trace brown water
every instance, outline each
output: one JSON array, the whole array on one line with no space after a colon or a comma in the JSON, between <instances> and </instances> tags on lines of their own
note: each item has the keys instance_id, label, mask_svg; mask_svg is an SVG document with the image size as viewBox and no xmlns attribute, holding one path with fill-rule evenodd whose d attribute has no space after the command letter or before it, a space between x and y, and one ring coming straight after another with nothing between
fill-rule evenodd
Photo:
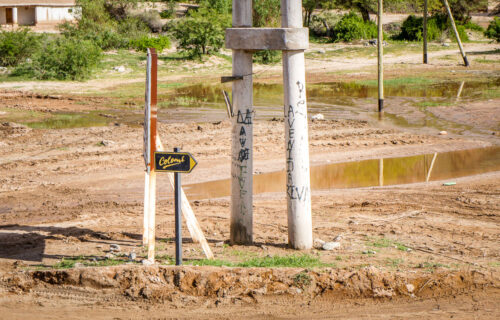
<instances>
[{"instance_id":1,"label":"brown water","mask_svg":"<svg viewBox=\"0 0 500 320\"><path fill-rule=\"evenodd\" d=\"M500 170L500 147L492 147L435 154L435 161L431 171L430 168L434 154L421 155L409 157L378 159L324 165L311 167L311 186L313 190L340 188L370 187L372 186L406 184L426 181L429 175L429 181L445 180ZM230 179L226 179L197 184L183 186L190 199L204 199L230 196L231 184ZM285 171L254 175L254 194L273 192L285 192ZM380 175L381 163L383 169Z\"/></svg>"}]
</instances>

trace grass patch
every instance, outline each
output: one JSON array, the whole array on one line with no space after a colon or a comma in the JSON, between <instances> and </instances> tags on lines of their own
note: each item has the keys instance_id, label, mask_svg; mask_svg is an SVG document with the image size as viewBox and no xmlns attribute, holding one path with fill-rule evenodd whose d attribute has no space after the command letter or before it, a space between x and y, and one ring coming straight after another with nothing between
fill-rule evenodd
<instances>
[{"instance_id":1,"label":"grass patch","mask_svg":"<svg viewBox=\"0 0 500 320\"><path fill-rule=\"evenodd\" d=\"M496 60L484 59L475 59L474 62L489 64L495 64L500 63L500 60Z\"/></svg>"},{"instance_id":2,"label":"grass patch","mask_svg":"<svg viewBox=\"0 0 500 320\"><path fill-rule=\"evenodd\" d=\"M288 267L306 268L319 267L335 267L335 264L321 263L320 258L305 254L303 255L297 255L265 257L257 257L245 260L244 262L235 263L223 260L211 260L207 259L195 260L187 260L185 264L189 264L199 266L217 266L240 267L263 267L267 268Z\"/></svg>"},{"instance_id":3,"label":"grass patch","mask_svg":"<svg viewBox=\"0 0 500 320\"><path fill-rule=\"evenodd\" d=\"M394 268L398 268L400 264L404 263L404 260L399 258L389 258L387 259L386 260L386 266Z\"/></svg>"},{"instance_id":4,"label":"grass patch","mask_svg":"<svg viewBox=\"0 0 500 320\"><path fill-rule=\"evenodd\" d=\"M301 267L305 268L312 267L332 267L336 265L332 264L328 264L321 262L319 258L309 255L303 254L305 255L276 256L272 257L264 257L254 258L243 262L238 264L238 266L243 267Z\"/></svg>"},{"instance_id":5,"label":"grass patch","mask_svg":"<svg viewBox=\"0 0 500 320\"><path fill-rule=\"evenodd\" d=\"M409 248L403 244L399 242L394 241L390 239L385 238L382 238L378 239L371 239L365 243L368 246L380 248L384 248L393 247L401 251L408 251Z\"/></svg>"},{"instance_id":6,"label":"grass patch","mask_svg":"<svg viewBox=\"0 0 500 320\"><path fill-rule=\"evenodd\" d=\"M77 262L86 267L95 267L112 266L124 264L130 262L128 259L118 259L118 258L99 260L89 260L94 257L78 256L74 257L66 257L61 259L61 261L51 266L54 269L65 269L74 268Z\"/></svg>"},{"instance_id":7,"label":"grass patch","mask_svg":"<svg viewBox=\"0 0 500 320\"><path fill-rule=\"evenodd\" d=\"M384 80L384 87L406 86L410 86L415 87L429 85L436 82L435 80L427 78L418 77L405 77L401 78L397 78ZM362 80L355 83L368 86L378 86L378 80Z\"/></svg>"},{"instance_id":8,"label":"grass patch","mask_svg":"<svg viewBox=\"0 0 500 320\"><path fill-rule=\"evenodd\" d=\"M76 114L63 113L59 114L52 114L52 116L41 121L27 122L22 123L29 127L35 129L57 129L72 128L85 127L104 126L108 124L108 120L96 114Z\"/></svg>"},{"instance_id":9,"label":"grass patch","mask_svg":"<svg viewBox=\"0 0 500 320\"><path fill-rule=\"evenodd\" d=\"M441 102L429 101L425 101L423 102L419 102L415 104L419 107L430 107L447 106L451 106L454 104L450 102Z\"/></svg>"},{"instance_id":10,"label":"grass patch","mask_svg":"<svg viewBox=\"0 0 500 320\"><path fill-rule=\"evenodd\" d=\"M302 288L306 287L310 285L312 280L310 275L305 271L303 271L295 275L293 282L294 281L295 286Z\"/></svg>"},{"instance_id":11,"label":"grass patch","mask_svg":"<svg viewBox=\"0 0 500 320\"><path fill-rule=\"evenodd\" d=\"M499 268L500 268L500 261L496 261L494 262L489 262L488 265L492 267Z\"/></svg>"},{"instance_id":12,"label":"grass patch","mask_svg":"<svg viewBox=\"0 0 500 320\"><path fill-rule=\"evenodd\" d=\"M431 271L437 268L450 268L450 266L445 264L437 263L423 262L425 263L421 263L415 266L417 268L425 269L429 271Z\"/></svg>"}]
</instances>

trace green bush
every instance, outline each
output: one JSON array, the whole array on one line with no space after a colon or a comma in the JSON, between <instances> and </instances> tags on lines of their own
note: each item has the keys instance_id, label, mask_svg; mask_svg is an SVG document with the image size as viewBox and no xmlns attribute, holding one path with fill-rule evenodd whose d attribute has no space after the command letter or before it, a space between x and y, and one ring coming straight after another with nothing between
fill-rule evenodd
<instances>
[{"instance_id":1,"label":"green bush","mask_svg":"<svg viewBox=\"0 0 500 320\"><path fill-rule=\"evenodd\" d=\"M170 39L166 36L162 36L154 37L144 36L144 37L137 39L131 41L130 46L135 49L141 51L147 51L147 48L155 48L159 54L163 49L170 48Z\"/></svg>"},{"instance_id":2,"label":"green bush","mask_svg":"<svg viewBox=\"0 0 500 320\"><path fill-rule=\"evenodd\" d=\"M142 12L136 16L138 18L143 21L145 25L147 25L152 32L160 32L162 28L163 24L161 20L161 17L159 12L155 10L150 10Z\"/></svg>"},{"instance_id":3,"label":"green bush","mask_svg":"<svg viewBox=\"0 0 500 320\"><path fill-rule=\"evenodd\" d=\"M377 37L377 27L375 23L371 21L364 22L363 19L353 12L351 12L343 16L340 20L335 26L332 31L332 40L335 42L343 41L348 42L353 40L362 39L369 39Z\"/></svg>"},{"instance_id":4,"label":"green bush","mask_svg":"<svg viewBox=\"0 0 500 320\"><path fill-rule=\"evenodd\" d=\"M435 14L428 19L427 40L432 41L440 39L445 32L449 38L455 39L455 36L450 25L446 14ZM402 24L401 32L393 38L397 40L419 41L423 41L423 18L410 15ZM462 41L468 41L469 39L466 30L466 26L461 25L457 25L457 30Z\"/></svg>"},{"instance_id":5,"label":"green bush","mask_svg":"<svg viewBox=\"0 0 500 320\"><path fill-rule=\"evenodd\" d=\"M396 40L423 41L423 18L411 15L403 22L400 33L394 37ZM441 29L443 24L441 15L437 15L429 18L427 24L427 40L432 41L439 39L443 31Z\"/></svg>"},{"instance_id":6,"label":"green bush","mask_svg":"<svg viewBox=\"0 0 500 320\"><path fill-rule=\"evenodd\" d=\"M327 11L326 11L317 15L313 15L309 27L310 31L313 36L323 37L327 37L331 36L331 33L334 26L340 21L341 17L340 15Z\"/></svg>"},{"instance_id":7,"label":"green bush","mask_svg":"<svg viewBox=\"0 0 500 320\"><path fill-rule=\"evenodd\" d=\"M117 0L112 3L106 0L77 0L77 5L81 7L81 16L76 23L65 23L60 26L60 30L63 35L68 38L77 38L85 40L90 40L104 50L123 48L128 48L131 39L136 39L148 34L150 30L149 26L143 21L143 17L131 17L126 14L125 8L134 5L135 0Z\"/></svg>"},{"instance_id":8,"label":"green bush","mask_svg":"<svg viewBox=\"0 0 500 320\"><path fill-rule=\"evenodd\" d=\"M4 31L0 32L0 66L14 66L30 57L37 49L40 45L40 41L41 37L25 29L14 31Z\"/></svg>"},{"instance_id":9,"label":"green bush","mask_svg":"<svg viewBox=\"0 0 500 320\"><path fill-rule=\"evenodd\" d=\"M201 55L208 54L219 51L224 44L225 34L225 29L231 25L231 19L229 14L219 14L217 11L209 9L200 9L191 13L187 17L172 23L169 27L170 32L178 41L178 46L181 50L189 53L191 57L200 57Z\"/></svg>"},{"instance_id":10,"label":"green bush","mask_svg":"<svg viewBox=\"0 0 500 320\"><path fill-rule=\"evenodd\" d=\"M88 40L70 39L60 37L58 38L49 40L44 43L39 50L32 55L30 62L23 63L16 68L13 73L15 75L27 75L42 80L56 79L59 80L83 80L89 77L92 71L97 65L100 59L101 51L95 44Z\"/></svg>"},{"instance_id":11,"label":"green bush","mask_svg":"<svg viewBox=\"0 0 500 320\"><path fill-rule=\"evenodd\" d=\"M266 64L276 63L280 61L282 56L281 51L273 50L260 50L262 51L258 51L253 54L253 61L257 63Z\"/></svg>"},{"instance_id":12,"label":"green bush","mask_svg":"<svg viewBox=\"0 0 500 320\"><path fill-rule=\"evenodd\" d=\"M493 21L491 21L486 31L485 32L485 36L487 36L489 38L496 39L497 42L500 42L500 19L499 17L495 17Z\"/></svg>"},{"instance_id":13,"label":"green bush","mask_svg":"<svg viewBox=\"0 0 500 320\"><path fill-rule=\"evenodd\" d=\"M484 28L479 25L469 21L463 26L467 29L475 31L484 32L485 30Z\"/></svg>"}]
</instances>

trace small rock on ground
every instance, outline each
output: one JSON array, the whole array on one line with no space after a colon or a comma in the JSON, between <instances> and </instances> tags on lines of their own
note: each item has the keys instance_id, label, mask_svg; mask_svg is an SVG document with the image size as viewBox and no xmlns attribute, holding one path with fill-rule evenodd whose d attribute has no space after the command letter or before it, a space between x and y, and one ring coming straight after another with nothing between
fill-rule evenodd
<instances>
[{"instance_id":1,"label":"small rock on ground","mask_svg":"<svg viewBox=\"0 0 500 320\"><path fill-rule=\"evenodd\" d=\"M330 251L336 249L340 247L340 242L326 242L322 247L323 250Z\"/></svg>"}]
</instances>

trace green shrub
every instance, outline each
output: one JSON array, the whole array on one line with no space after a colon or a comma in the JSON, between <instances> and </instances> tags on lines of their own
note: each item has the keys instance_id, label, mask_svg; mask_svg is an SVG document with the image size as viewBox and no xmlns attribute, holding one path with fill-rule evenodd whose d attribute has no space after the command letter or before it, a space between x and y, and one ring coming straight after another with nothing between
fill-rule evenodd
<instances>
[{"instance_id":1,"label":"green shrub","mask_svg":"<svg viewBox=\"0 0 500 320\"><path fill-rule=\"evenodd\" d=\"M377 27L374 22L370 21L364 22L363 19L353 12L351 12L343 16L340 20L335 26L332 31L332 40L335 42L343 41L348 42L353 40L362 39L369 39L377 37Z\"/></svg>"},{"instance_id":2,"label":"green shrub","mask_svg":"<svg viewBox=\"0 0 500 320\"><path fill-rule=\"evenodd\" d=\"M200 9L191 13L187 17L172 23L169 27L170 32L178 41L178 46L181 50L189 53L193 57L199 57L205 54L209 54L213 52L218 52L224 44L225 34L225 29L231 25L231 19L229 14L219 14L217 11L208 9Z\"/></svg>"},{"instance_id":3,"label":"green shrub","mask_svg":"<svg viewBox=\"0 0 500 320\"><path fill-rule=\"evenodd\" d=\"M40 45L40 41L41 37L25 29L14 31L4 31L0 32L0 66L14 66L30 57L37 49Z\"/></svg>"},{"instance_id":4,"label":"green shrub","mask_svg":"<svg viewBox=\"0 0 500 320\"><path fill-rule=\"evenodd\" d=\"M280 61L282 56L281 51L273 50L260 50L262 51L258 51L253 54L253 61L257 63L266 64L276 63Z\"/></svg>"},{"instance_id":5,"label":"green shrub","mask_svg":"<svg viewBox=\"0 0 500 320\"><path fill-rule=\"evenodd\" d=\"M143 21L145 25L147 25L152 32L160 32L162 28L163 24L161 20L161 17L159 12L155 10L149 10L139 13L136 17Z\"/></svg>"},{"instance_id":6,"label":"green shrub","mask_svg":"<svg viewBox=\"0 0 500 320\"><path fill-rule=\"evenodd\" d=\"M463 26L467 29L475 31L484 32L485 30L484 28L479 25L469 21Z\"/></svg>"},{"instance_id":7,"label":"green shrub","mask_svg":"<svg viewBox=\"0 0 500 320\"><path fill-rule=\"evenodd\" d=\"M88 40L70 39L60 37L45 42L38 51L33 54L30 62L23 63L14 70L14 75L27 75L42 80L54 79L61 80L83 80L89 77L92 71L98 64L100 57L101 51L95 44Z\"/></svg>"},{"instance_id":8,"label":"green shrub","mask_svg":"<svg viewBox=\"0 0 500 320\"><path fill-rule=\"evenodd\" d=\"M427 40L431 41L438 40L446 31L446 35L452 39L456 38L449 23L448 18L445 14L435 14L428 19ZM419 41L423 41L423 18L410 15L403 23L400 34L396 35L394 39L398 40ZM457 25L457 30L462 41L468 41L469 39L466 30L466 26L461 25Z\"/></svg>"},{"instance_id":9,"label":"green shrub","mask_svg":"<svg viewBox=\"0 0 500 320\"><path fill-rule=\"evenodd\" d=\"M147 51L147 48L154 48L159 52L160 52L167 48L170 48L170 40L167 36L163 36L153 37L146 36L139 38L140 39L131 40L130 46L135 49L141 51Z\"/></svg>"},{"instance_id":10,"label":"green shrub","mask_svg":"<svg viewBox=\"0 0 500 320\"><path fill-rule=\"evenodd\" d=\"M81 7L81 17L74 23L65 23L60 26L61 34L68 38L77 38L85 40L90 40L104 50L123 48L128 48L131 39L136 39L148 34L150 30L149 26L144 22L142 17L132 17L128 16L125 9L129 7L133 7L135 0L117 0L112 3L106 0L77 0L77 5Z\"/></svg>"},{"instance_id":11,"label":"green shrub","mask_svg":"<svg viewBox=\"0 0 500 320\"><path fill-rule=\"evenodd\" d=\"M423 41L423 18L410 15L403 23L401 28L401 32L393 38L398 40L419 41ZM446 20L443 20L441 15L434 15L428 19L427 26L427 40L432 41L439 39L446 25Z\"/></svg>"},{"instance_id":12,"label":"green shrub","mask_svg":"<svg viewBox=\"0 0 500 320\"><path fill-rule=\"evenodd\" d=\"M324 37L330 37L333 27L340 21L341 17L340 15L327 11L326 11L317 15L313 15L309 27L310 31L313 36Z\"/></svg>"},{"instance_id":13,"label":"green shrub","mask_svg":"<svg viewBox=\"0 0 500 320\"><path fill-rule=\"evenodd\" d=\"M485 32L485 36L487 36L489 38L496 39L497 42L500 42L500 19L499 17L495 17L493 21L491 21L486 31Z\"/></svg>"},{"instance_id":14,"label":"green shrub","mask_svg":"<svg viewBox=\"0 0 500 320\"><path fill-rule=\"evenodd\" d=\"M465 42L469 41L469 38L467 34L466 29L463 25L456 25L457 31L461 40L461 41ZM449 36L452 40L456 41L455 33L450 28L449 32Z\"/></svg>"}]
</instances>

